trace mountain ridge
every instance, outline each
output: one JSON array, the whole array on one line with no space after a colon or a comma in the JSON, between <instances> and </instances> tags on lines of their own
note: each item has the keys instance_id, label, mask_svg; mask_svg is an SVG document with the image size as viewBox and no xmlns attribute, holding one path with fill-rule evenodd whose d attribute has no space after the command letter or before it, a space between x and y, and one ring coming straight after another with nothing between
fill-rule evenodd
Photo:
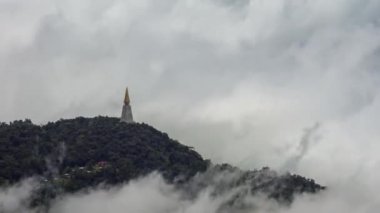
<instances>
[{"instance_id":1,"label":"mountain ridge","mask_svg":"<svg viewBox=\"0 0 380 213\"><path fill-rule=\"evenodd\" d=\"M215 165L205 159L192 148L172 139L165 133L161 132L146 124L120 122L118 118L114 118L98 116L93 118L78 117L73 119L63 119L43 125L35 125L29 120L0 123L0 168L0 186L11 185L25 178L33 176L38 176L41 186L36 191L31 202L32 206L46 205L51 200L65 193L73 193L102 184L110 186L130 181L154 172L160 173L167 182L175 185L190 197L194 197L206 187L212 186L215 195L224 194L234 189L239 188L230 204L243 203L242 199L248 194L263 193L270 198L283 203L291 203L297 193L315 193L325 188L310 179L288 173L281 175L266 167L259 170L245 171L227 164Z\"/></svg>"}]
</instances>

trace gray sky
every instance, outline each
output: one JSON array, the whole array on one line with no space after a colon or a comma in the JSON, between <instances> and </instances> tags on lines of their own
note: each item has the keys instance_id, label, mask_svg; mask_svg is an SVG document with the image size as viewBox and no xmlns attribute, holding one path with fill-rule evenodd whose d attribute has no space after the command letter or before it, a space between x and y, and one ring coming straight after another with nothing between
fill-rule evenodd
<instances>
[{"instance_id":1,"label":"gray sky","mask_svg":"<svg viewBox=\"0 0 380 213\"><path fill-rule=\"evenodd\" d=\"M134 116L137 121L148 123L197 150L205 157L217 162L227 162L247 169L266 165L279 169L288 169L314 178L323 184L344 186L350 183L360 183L365 189L363 193L371 195L373 188L379 188L380 170L380 130L379 70L380 66L380 1L372 0L265 1L261 0L106 0L0 0L0 121L7 121L28 118L39 124L59 119L80 116L90 117L99 115L120 116L124 87L129 86ZM292 168L282 168L293 159Z\"/></svg>"}]
</instances>

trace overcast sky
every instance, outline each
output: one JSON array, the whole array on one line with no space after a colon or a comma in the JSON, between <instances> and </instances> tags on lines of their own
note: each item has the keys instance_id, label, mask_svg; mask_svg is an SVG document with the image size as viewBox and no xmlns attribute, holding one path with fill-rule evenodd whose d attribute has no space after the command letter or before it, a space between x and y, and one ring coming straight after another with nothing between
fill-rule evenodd
<instances>
[{"instance_id":1,"label":"overcast sky","mask_svg":"<svg viewBox=\"0 0 380 213\"><path fill-rule=\"evenodd\" d=\"M285 0L279 1L257 0L69 0L0 0L0 121L30 118L36 124L79 116L91 117L99 115L120 117L125 86L129 87L135 121L149 123L185 144L192 146L205 157L217 162L225 162L250 169L267 165L277 169L287 169L314 178L322 184L345 186L355 183L363 187L361 197L372 196L371 205L378 202L375 189L380 188L380 130L380 59L380 0Z\"/></svg>"}]
</instances>

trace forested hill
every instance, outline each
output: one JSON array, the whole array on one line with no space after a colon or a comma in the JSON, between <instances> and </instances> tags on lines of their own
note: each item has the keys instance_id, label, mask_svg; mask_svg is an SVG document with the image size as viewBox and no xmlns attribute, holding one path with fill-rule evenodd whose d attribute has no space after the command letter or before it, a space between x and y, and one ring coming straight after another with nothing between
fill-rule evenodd
<instances>
[{"instance_id":1,"label":"forested hill","mask_svg":"<svg viewBox=\"0 0 380 213\"><path fill-rule=\"evenodd\" d=\"M129 124L120 122L118 118L101 117L89 118L78 117L74 119L61 120L40 126L34 124L29 120L6 123L0 123L0 187L8 186L28 177L36 177L40 183L40 187L36 190L35 197L32 201L32 206L45 204L51 199L61 194L74 192L101 184L107 186L127 182L132 179L143 176L155 171L159 172L168 183L174 184L186 192L195 196L205 188L212 186L215 190L214 196L227 192L234 188L248 186L249 190L243 192L239 191L234 200L244 197L243 195L259 192L267 193L269 197L279 200L292 201L295 194L304 192L315 193L324 188L312 180L296 175L288 174L280 175L267 168L251 171L243 171L229 165L215 165L204 159L191 148L169 138L167 134L161 132L146 124L133 123Z\"/></svg>"},{"instance_id":2,"label":"forested hill","mask_svg":"<svg viewBox=\"0 0 380 213\"><path fill-rule=\"evenodd\" d=\"M73 191L88 185L93 185L101 182L114 183L123 182L154 171L159 171L166 179L171 181L176 177L185 179L192 176L198 172L205 171L208 163L198 153L174 140L170 139L167 134L160 132L146 124L128 124L121 122L116 118L101 117L91 118L78 117L77 119L61 120L41 126L33 125L30 120L20 121L15 121L9 124L1 123L0 129L0 184L17 182L22 178L34 175L42 175L48 177L63 176L64 186L68 191Z\"/></svg>"}]
</instances>

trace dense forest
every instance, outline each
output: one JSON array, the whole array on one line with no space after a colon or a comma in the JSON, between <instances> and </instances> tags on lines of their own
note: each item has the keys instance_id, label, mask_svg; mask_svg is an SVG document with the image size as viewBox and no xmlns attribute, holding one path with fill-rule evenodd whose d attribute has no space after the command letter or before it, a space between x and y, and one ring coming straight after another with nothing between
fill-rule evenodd
<instances>
[{"instance_id":1,"label":"dense forest","mask_svg":"<svg viewBox=\"0 0 380 213\"><path fill-rule=\"evenodd\" d=\"M43 125L35 125L29 120L0 123L0 187L11 185L27 177L34 177L39 179L41 186L36 192L31 205L41 205L61 194L74 192L102 184L106 186L127 182L155 171L160 173L166 181L184 189L189 193L195 194L209 184L213 184L217 193L219 189L227 190L233 187L244 185L250 185L249 193L254 193L259 191L267 193L269 197L279 200L291 201L295 193L309 192L313 193L325 188L317 184L313 180L290 174L279 175L268 168L251 171L243 171L229 165L212 165L209 160L204 159L190 147L181 144L177 141L169 138L167 134L161 132L146 124L133 123L129 124L121 122L116 118L103 117L87 118L79 117L74 119L61 120ZM212 181L216 175L228 175L228 173L238 174L234 180L227 183Z\"/></svg>"}]
</instances>

